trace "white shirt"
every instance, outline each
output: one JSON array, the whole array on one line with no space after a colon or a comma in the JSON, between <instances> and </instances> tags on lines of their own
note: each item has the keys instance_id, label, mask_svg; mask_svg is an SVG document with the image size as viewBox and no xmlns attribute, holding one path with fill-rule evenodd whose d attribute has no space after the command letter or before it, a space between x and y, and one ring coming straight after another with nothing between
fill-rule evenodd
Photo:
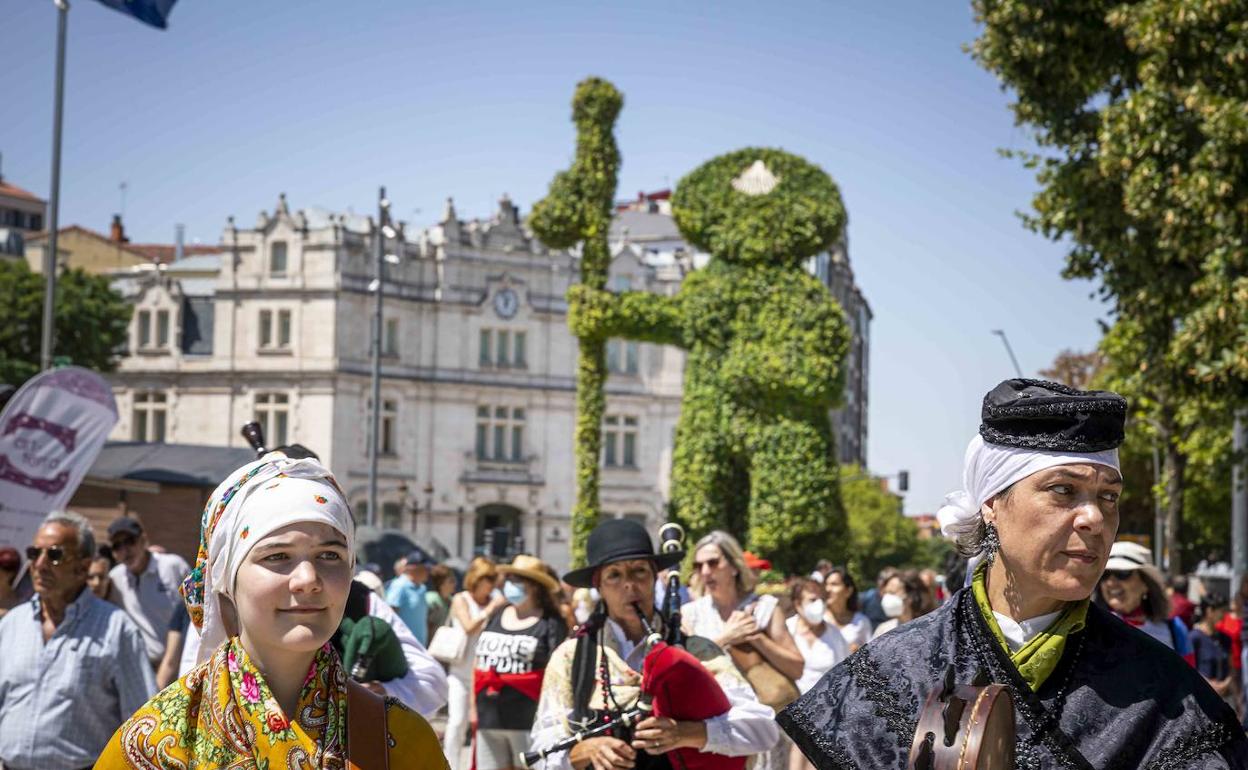
<instances>
[{"instance_id":1,"label":"white shirt","mask_svg":"<svg viewBox=\"0 0 1248 770\"><path fill-rule=\"evenodd\" d=\"M795 683L802 695L811 689L828 670L847 657L849 653L848 645L839 629L833 624L825 622L823 630L819 637L811 641L799 632L799 621L796 615L786 619L786 626L793 637L804 661L804 668L801 678Z\"/></svg>"},{"instance_id":2,"label":"white shirt","mask_svg":"<svg viewBox=\"0 0 1248 770\"><path fill-rule=\"evenodd\" d=\"M725 621L713 602L712 597L708 594L683 605L681 609L682 622L693 634L715 641L722 635L725 625ZM750 594L741 601L739 609L747 608L760 629L765 633L769 627L772 615L778 604L778 600L775 596Z\"/></svg>"},{"instance_id":3,"label":"white shirt","mask_svg":"<svg viewBox=\"0 0 1248 770\"><path fill-rule=\"evenodd\" d=\"M840 626L830 614L825 616L825 621L838 628L849 648L854 649L866 644L872 637L872 625L870 619L860 612L856 612L848 624Z\"/></svg>"},{"instance_id":4,"label":"white shirt","mask_svg":"<svg viewBox=\"0 0 1248 770\"><path fill-rule=\"evenodd\" d=\"M746 681L740 675L715 677L730 702L729 712L706 720L707 742L701 752L730 756L748 756L771 751L780 736L773 709L760 703ZM572 712L570 682L555 682L548 667L535 722L530 733L530 748L536 750L552 745L570 734L568 720ZM606 626L611 638L625 664L635 672L641 672L646 648L628 640L623 631L615 622L608 619ZM548 756L543 765L546 770L572 770L568 751ZM577 644L573 638L564 642L559 649L566 654L565 646ZM612 677L613 686L623 686Z\"/></svg>"},{"instance_id":5,"label":"white shirt","mask_svg":"<svg viewBox=\"0 0 1248 770\"><path fill-rule=\"evenodd\" d=\"M1009 648L1010 653L1016 652L1038 635L1050 627L1058 618L1061 614L1062 610L1020 621L1016 621L1008 616L995 611L993 614Z\"/></svg>"},{"instance_id":6,"label":"white shirt","mask_svg":"<svg viewBox=\"0 0 1248 770\"><path fill-rule=\"evenodd\" d=\"M464 655L449 665L449 673L471 687L473 677L474 659L474 651L482 629L479 629L475 634L467 635ZM484 616L486 607L478 604L468 591L461 592L470 620L474 621ZM458 628L464 628L454 613L454 602L456 597L452 597L452 602L450 611L451 625Z\"/></svg>"},{"instance_id":7,"label":"white shirt","mask_svg":"<svg viewBox=\"0 0 1248 770\"><path fill-rule=\"evenodd\" d=\"M149 561L143 572L137 576L130 572L124 564L117 564L110 571L109 576L121 599L123 608L142 634L148 658L155 667L164 655L169 624L176 606L183 601L179 589L183 580L189 571L186 561L179 555L149 551Z\"/></svg>"},{"instance_id":8,"label":"white shirt","mask_svg":"<svg viewBox=\"0 0 1248 770\"><path fill-rule=\"evenodd\" d=\"M424 716L431 717L448 702L448 684L446 674L440 663L431 656L393 609L376 592L370 592L369 613L385 621L392 627L401 646L409 668L405 676L380 683L387 693Z\"/></svg>"}]
</instances>

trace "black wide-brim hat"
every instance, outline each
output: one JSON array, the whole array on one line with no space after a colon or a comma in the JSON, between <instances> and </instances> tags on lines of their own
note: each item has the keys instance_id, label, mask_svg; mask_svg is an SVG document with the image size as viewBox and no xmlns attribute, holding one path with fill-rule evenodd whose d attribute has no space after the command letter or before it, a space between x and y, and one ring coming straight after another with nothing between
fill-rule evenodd
<instances>
[{"instance_id":1,"label":"black wide-brim hat","mask_svg":"<svg viewBox=\"0 0 1248 770\"><path fill-rule=\"evenodd\" d=\"M647 559L653 562L659 570L674 566L682 560L685 554L683 550L659 554L655 552L650 535L640 523L629 519L612 519L599 524L590 534L586 548L588 565L569 572L563 576L563 581L574 587L593 587L593 577L596 570L611 563L639 559Z\"/></svg>"}]
</instances>

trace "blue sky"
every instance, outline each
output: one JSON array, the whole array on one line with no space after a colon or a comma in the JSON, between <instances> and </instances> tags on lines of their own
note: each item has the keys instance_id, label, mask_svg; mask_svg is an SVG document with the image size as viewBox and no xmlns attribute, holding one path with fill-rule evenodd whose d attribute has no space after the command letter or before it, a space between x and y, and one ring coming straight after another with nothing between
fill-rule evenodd
<instances>
[{"instance_id":1,"label":"blue sky","mask_svg":"<svg viewBox=\"0 0 1248 770\"><path fill-rule=\"evenodd\" d=\"M401 2L397 0L179 0L163 33L89 0L75 0L70 19L61 222L105 230L127 182L126 229L135 241L172 241L175 223L185 223L189 238L215 243L229 214L248 226L285 191L292 205L371 211L379 184L386 184L398 216L422 227L438 220L446 196L454 196L461 217L489 216L506 192L526 211L573 152L568 102L575 82L590 73L610 78L626 95L617 135L624 159L619 197L668 186L709 157L746 145L780 146L821 164L839 184L849 210L850 259L876 316L872 327L869 464L876 473L912 472L907 512L933 511L960 482L961 455L977 424L982 393L1014 371L994 329L1006 329L1025 373L1034 374L1063 349L1095 346L1103 308L1090 297L1092 285L1061 281L1062 248L1024 230L1014 212L1028 207L1035 181L1017 162L1000 158L996 149L1026 145L996 81L960 50L977 35L968 3L909 0L881 3L787 0L783 3L739 2ZM0 149L5 179L42 195L48 194L55 26L52 0L6 0L0 8Z\"/></svg>"}]
</instances>

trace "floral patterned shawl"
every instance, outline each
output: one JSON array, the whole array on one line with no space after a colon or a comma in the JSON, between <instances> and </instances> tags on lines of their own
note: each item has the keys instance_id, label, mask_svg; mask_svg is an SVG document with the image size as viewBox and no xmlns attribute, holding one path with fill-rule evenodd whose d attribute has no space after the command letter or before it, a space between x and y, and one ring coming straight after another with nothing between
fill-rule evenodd
<instances>
[{"instance_id":1,"label":"floral patterned shawl","mask_svg":"<svg viewBox=\"0 0 1248 770\"><path fill-rule=\"evenodd\" d=\"M191 767L236 768L240 770L302 770L306 768L343 769L346 755L346 675L335 651L327 643L316 655L301 692L294 722L287 720L260 672L255 667L236 637L218 648L211 658L149 701L120 728L95 766L107 770L130 768L138 770L184 770Z\"/></svg>"}]
</instances>

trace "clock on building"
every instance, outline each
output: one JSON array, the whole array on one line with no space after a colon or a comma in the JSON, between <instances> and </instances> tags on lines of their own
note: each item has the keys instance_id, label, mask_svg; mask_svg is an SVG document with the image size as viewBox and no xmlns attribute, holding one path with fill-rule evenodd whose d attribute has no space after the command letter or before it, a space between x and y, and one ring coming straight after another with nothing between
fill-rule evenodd
<instances>
[{"instance_id":1,"label":"clock on building","mask_svg":"<svg viewBox=\"0 0 1248 770\"><path fill-rule=\"evenodd\" d=\"M494 308L496 312L501 318L508 319L512 318L516 313L518 309L519 301L517 294L509 288L504 288L497 292L494 297Z\"/></svg>"}]
</instances>

